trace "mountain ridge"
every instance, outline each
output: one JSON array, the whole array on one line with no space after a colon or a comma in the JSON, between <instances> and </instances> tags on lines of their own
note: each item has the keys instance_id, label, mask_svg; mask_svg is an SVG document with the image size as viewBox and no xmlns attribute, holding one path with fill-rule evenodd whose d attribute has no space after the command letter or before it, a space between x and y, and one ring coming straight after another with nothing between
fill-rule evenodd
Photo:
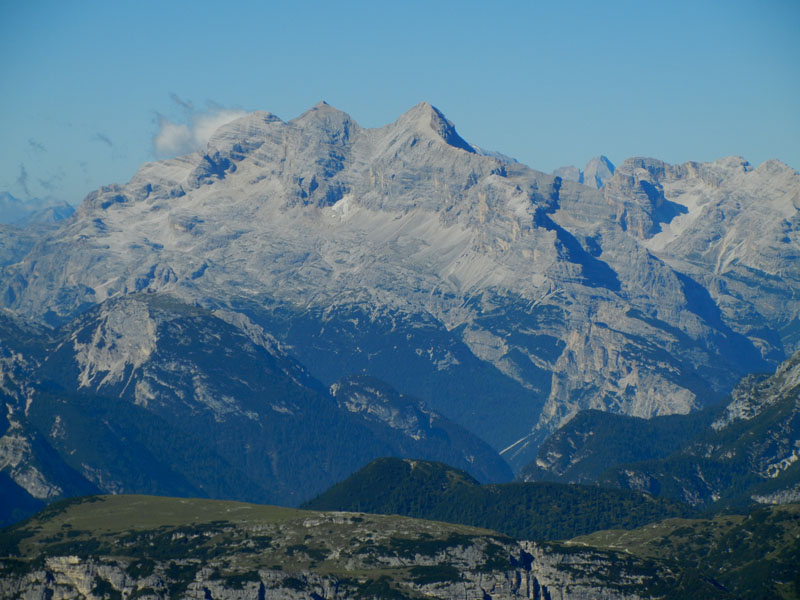
<instances>
[{"instance_id":1,"label":"mountain ridge","mask_svg":"<svg viewBox=\"0 0 800 600\"><path fill-rule=\"evenodd\" d=\"M278 338L326 385L355 372L375 375L486 439L518 468L534 456L539 442L583 408L594 408L643 417L692 411L723 397L746 371L770 368L795 350L800 342L800 303L792 293L800 281L795 255L800 256L799 174L774 162L752 170L735 159L675 166L649 159L629 159L597 190L463 147L460 136L439 110L421 103L384 128L363 129L345 113L321 104L288 123L268 113L255 113L221 127L204 151L143 166L127 185L111 185L92 193L69 221L0 273L3 303L24 315L57 324L110 297L141 291L163 291L210 309L239 312ZM413 337L415 347L374 347L386 336ZM493 389L509 403L506 414L490 410ZM464 366L481 365L481 383ZM485 398L470 392L473 386L488 388Z\"/></svg>"},{"instance_id":2,"label":"mountain ridge","mask_svg":"<svg viewBox=\"0 0 800 600\"><path fill-rule=\"evenodd\" d=\"M4 409L0 424L0 488L7 501L0 515L8 522L29 514L32 509L66 496L96 493L141 493L258 500L296 504L376 457L390 455L426 456L454 462L484 480L510 481L513 472L487 443L417 401L407 399L375 379L376 394L352 378L336 399L270 336L237 313L214 312L159 294L138 294L106 300L55 331L32 326L0 313L0 397ZM344 398L358 394L358 407L347 406ZM370 418L389 413L400 418Z\"/></svg>"}]
</instances>

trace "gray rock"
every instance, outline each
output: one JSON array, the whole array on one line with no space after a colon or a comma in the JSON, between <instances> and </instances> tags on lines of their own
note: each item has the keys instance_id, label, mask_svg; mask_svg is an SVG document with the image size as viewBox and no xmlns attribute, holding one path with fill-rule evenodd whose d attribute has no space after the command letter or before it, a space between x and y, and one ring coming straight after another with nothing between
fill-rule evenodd
<instances>
[{"instance_id":1,"label":"gray rock","mask_svg":"<svg viewBox=\"0 0 800 600\"><path fill-rule=\"evenodd\" d=\"M601 155L590 160L583 171L581 183L593 188L598 189L602 188L605 184L614 175L615 167L607 157Z\"/></svg>"},{"instance_id":2,"label":"gray rock","mask_svg":"<svg viewBox=\"0 0 800 600\"><path fill-rule=\"evenodd\" d=\"M561 167L553 171L553 175L560 177L564 180L570 181L578 183L583 183L584 177L584 173L577 167L571 165L567 166Z\"/></svg>"}]
</instances>

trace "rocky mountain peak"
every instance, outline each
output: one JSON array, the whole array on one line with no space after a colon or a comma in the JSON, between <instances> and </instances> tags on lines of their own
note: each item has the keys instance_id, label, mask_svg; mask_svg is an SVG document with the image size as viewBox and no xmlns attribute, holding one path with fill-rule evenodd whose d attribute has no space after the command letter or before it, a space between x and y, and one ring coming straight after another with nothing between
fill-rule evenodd
<instances>
[{"instance_id":1,"label":"rocky mountain peak","mask_svg":"<svg viewBox=\"0 0 800 600\"><path fill-rule=\"evenodd\" d=\"M606 156L601 155L591 159L587 164L583 171L573 165L561 167L553 171L553 174L565 180L583 184L595 189L599 189L603 187L607 180L611 179L616 168Z\"/></svg>"},{"instance_id":2,"label":"rocky mountain peak","mask_svg":"<svg viewBox=\"0 0 800 600\"><path fill-rule=\"evenodd\" d=\"M450 146L461 149L470 153L476 153L475 149L458 134L453 123L449 121L441 111L427 102L421 102L402 115L394 124L415 133L442 140Z\"/></svg>"},{"instance_id":3,"label":"rocky mountain peak","mask_svg":"<svg viewBox=\"0 0 800 600\"><path fill-rule=\"evenodd\" d=\"M573 165L559 167L553 171L553 175L561 178L562 180L571 181L578 183L583 183L583 172L577 167Z\"/></svg>"},{"instance_id":4,"label":"rocky mountain peak","mask_svg":"<svg viewBox=\"0 0 800 600\"><path fill-rule=\"evenodd\" d=\"M747 172L753 170L753 168L747 160L740 156L734 156L736 155L726 157L716 160L713 164L730 169L742 172Z\"/></svg>"},{"instance_id":5,"label":"rocky mountain peak","mask_svg":"<svg viewBox=\"0 0 800 600\"><path fill-rule=\"evenodd\" d=\"M788 165L777 159L770 159L760 164L755 170L760 173L767 173L776 177L797 177L800 173Z\"/></svg>"},{"instance_id":6,"label":"rocky mountain peak","mask_svg":"<svg viewBox=\"0 0 800 600\"><path fill-rule=\"evenodd\" d=\"M615 170L618 175L633 176L639 179L646 177L659 178L663 178L664 174L670 169L670 165L658 159L647 157L632 157L627 159Z\"/></svg>"},{"instance_id":7,"label":"rocky mountain peak","mask_svg":"<svg viewBox=\"0 0 800 600\"><path fill-rule=\"evenodd\" d=\"M590 159L584 170L582 183L592 188L599 189L603 187L606 181L612 177L616 168L606 156L603 155Z\"/></svg>"},{"instance_id":8,"label":"rocky mountain peak","mask_svg":"<svg viewBox=\"0 0 800 600\"><path fill-rule=\"evenodd\" d=\"M320 101L310 109L288 123L307 131L312 136L314 131L319 133L323 139L332 143L342 145L348 144L353 136L362 129L348 114L324 102Z\"/></svg>"}]
</instances>

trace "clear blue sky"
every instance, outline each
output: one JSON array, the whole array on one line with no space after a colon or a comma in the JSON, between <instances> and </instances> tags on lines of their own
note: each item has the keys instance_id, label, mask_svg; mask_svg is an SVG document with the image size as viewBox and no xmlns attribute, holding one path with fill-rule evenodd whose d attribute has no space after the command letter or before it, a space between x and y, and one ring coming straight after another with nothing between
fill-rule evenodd
<instances>
[{"instance_id":1,"label":"clear blue sky","mask_svg":"<svg viewBox=\"0 0 800 600\"><path fill-rule=\"evenodd\" d=\"M269 110L288 121L322 99L347 112L363 126L383 126L423 99L439 107L470 142L511 155L544 172L566 164L580 165L601 152L617 163L632 155L654 156L673 163L739 154L755 164L774 157L800 169L800 1L572 1L274 2L165 2L0 0L0 188L20 197L52 195L78 204L87 192L107 183L128 181L140 163L157 158L155 137L165 123L184 136L224 109Z\"/></svg>"}]
</instances>

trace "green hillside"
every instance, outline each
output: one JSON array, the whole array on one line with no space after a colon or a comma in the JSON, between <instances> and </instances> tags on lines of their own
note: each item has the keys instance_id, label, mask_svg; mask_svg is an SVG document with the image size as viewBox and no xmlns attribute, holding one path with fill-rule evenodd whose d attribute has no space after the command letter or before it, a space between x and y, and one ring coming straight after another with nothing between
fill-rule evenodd
<instances>
[{"instance_id":1,"label":"green hillside","mask_svg":"<svg viewBox=\"0 0 800 600\"><path fill-rule=\"evenodd\" d=\"M766 506L755 509L748 515L725 515L707 519L672 519L630 531L615 530L598 532L572 540L571 545L596 547L628 553L640 558L659 560L682 572L681 585L667 597L686 600L707 598L696 587L697 582L711 581L730 598L786 599L800 598L800 503L780 506Z\"/></svg>"},{"instance_id":2,"label":"green hillside","mask_svg":"<svg viewBox=\"0 0 800 600\"><path fill-rule=\"evenodd\" d=\"M358 472L302 506L307 509L357 511L382 514L396 514L489 528L519 539L566 539L601 529L616 528L632 528L665 518L690 515L690 509L678 503L627 490L543 482L482 485L465 473L441 463L405 459L383 458L372 462Z\"/></svg>"}]
</instances>

